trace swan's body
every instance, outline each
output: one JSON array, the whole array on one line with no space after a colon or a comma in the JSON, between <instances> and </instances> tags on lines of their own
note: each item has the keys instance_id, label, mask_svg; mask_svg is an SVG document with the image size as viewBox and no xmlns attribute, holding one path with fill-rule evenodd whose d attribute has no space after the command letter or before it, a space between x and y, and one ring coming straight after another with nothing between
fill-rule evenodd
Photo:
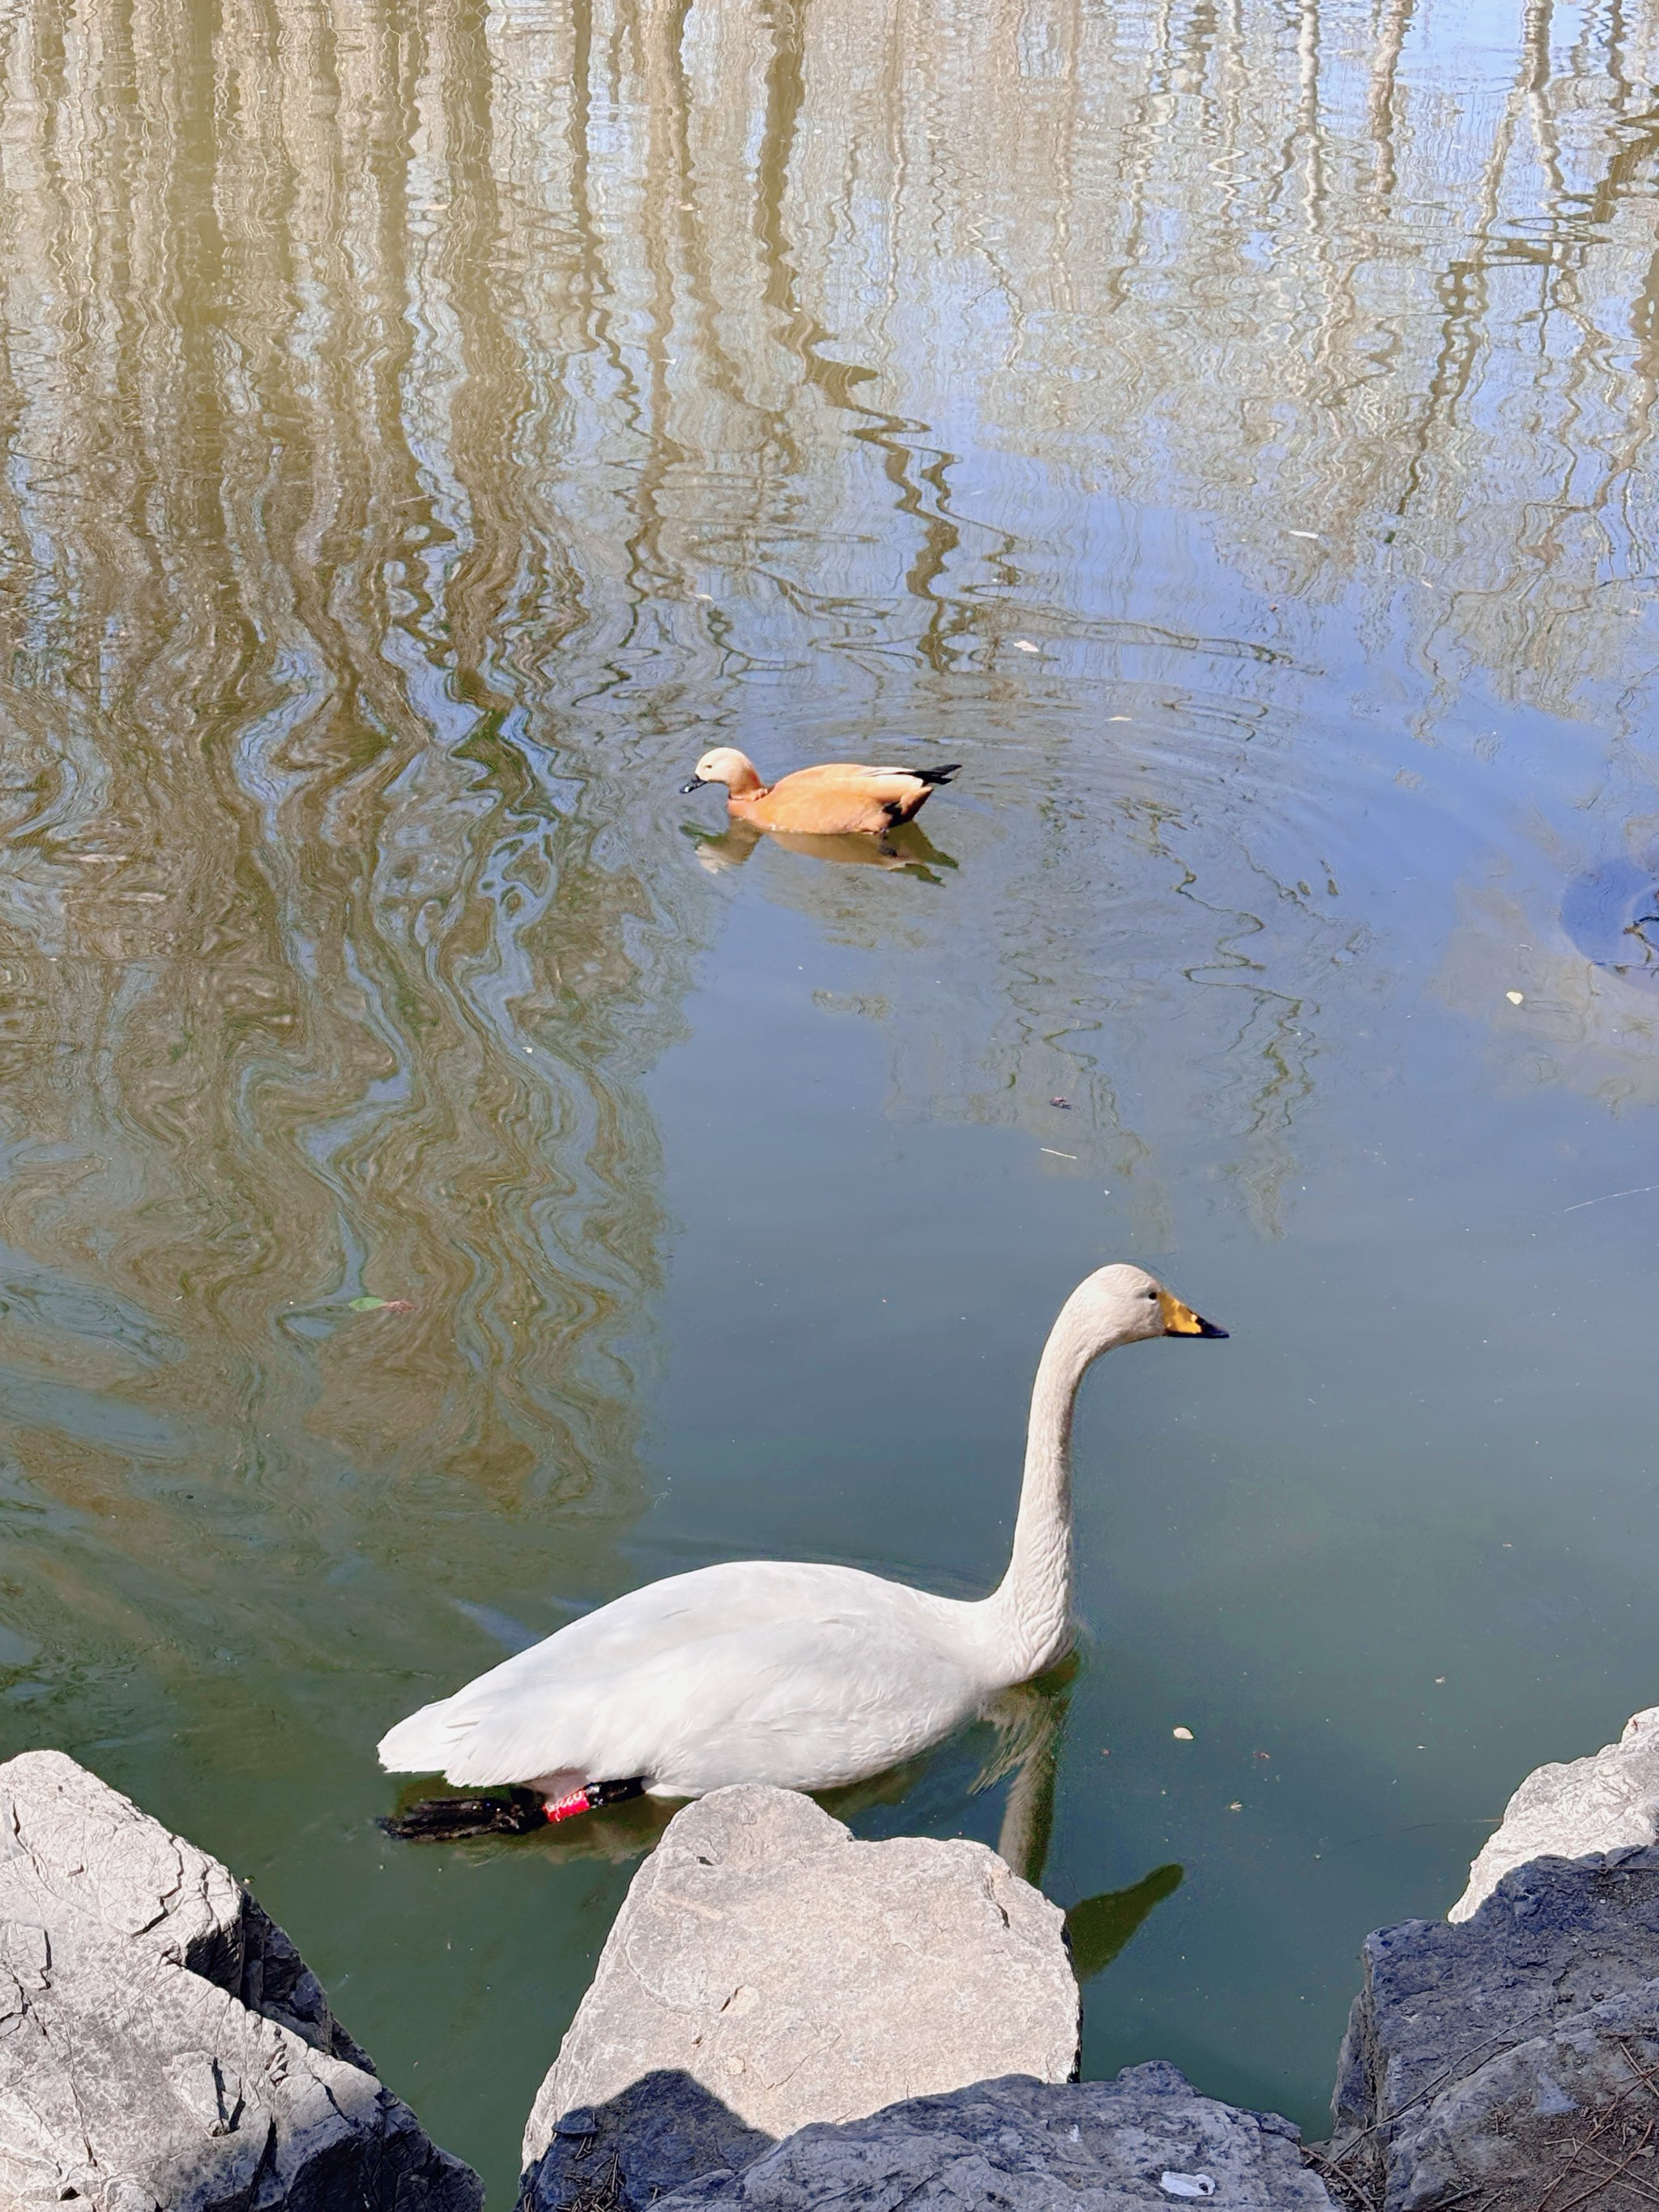
<instances>
[{"instance_id":1,"label":"swan's body","mask_svg":"<svg viewBox=\"0 0 1659 2212\"><path fill-rule=\"evenodd\" d=\"M592 1780L641 1776L656 1794L691 1797L736 1781L823 1788L880 1771L949 1731L999 1686L994 1650L972 1617L978 1610L842 1566L756 1562L716 1565L630 1593L495 1668L453 1698L422 1711L392 1731L380 1748L384 1763L397 1771L441 1771L456 1784L527 1782L553 1796Z\"/></svg>"},{"instance_id":2,"label":"swan's body","mask_svg":"<svg viewBox=\"0 0 1659 2212\"><path fill-rule=\"evenodd\" d=\"M997 1591L975 1602L947 1599L848 1567L759 1561L715 1565L647 1585L578 1620L394 1727L379 1746L382 1764L394 1771L442 1771L453 1784L524 1784L559 1804L587 1786L634 1779L654 1795L691 1797L738 1781L817 1790L863 1778L903 1760L984 1710L994 1696L1053 1665L1071 1644L1070 1424L1077 1389L1092 1359L1110 1346L1158 1334L1222 1335L1137 1268L1116 1265L1092 1274L1067 1301L1045 1347L1033 1395L1024 1476L1010 1567Z\"/></svg>"},{"instance_id":3,"label":"swan's body","mask_svg":"<svg viewBox=\"0 0 1659 2212\"><path fill-rule=\"evenodd\" d=\"M763 830L805 835L883 834L914 817L937 787L951 781L960 763L921 769L839 763L822 764L795 772L768 787L747 757L733 747L717 747L703 756L683 793L688 794L708 783L726 786L729 816Z\"/></svg>"}]
</instances>

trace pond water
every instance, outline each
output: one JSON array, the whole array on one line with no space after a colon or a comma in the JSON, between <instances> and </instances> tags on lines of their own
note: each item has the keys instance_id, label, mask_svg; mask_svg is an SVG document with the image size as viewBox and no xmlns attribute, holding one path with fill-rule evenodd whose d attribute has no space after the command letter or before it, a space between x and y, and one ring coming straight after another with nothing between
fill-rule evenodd
<instances>
[{"instance_id":1,"label":"pond water","mask_svg":"<svg viewBox=\"0 0 1659 2212\"><path fill-rule=\"evenodd\" d=\"M1035 1356L1073 1282L1109 1257L1144 1261L1233 1334L1114 1357L1089 1382L1079 1427L1081 1664L1048 1705L1046 1885L1115 1956L1086 1987L1085 2071L1157 2055L1319 2132L1364 1931L1446 1907L1510 1789L1535 1762L1592 1750L1659 1693L1653 1256L1659 1221L1655 550L1659 6L1429 0L0 0L0 1748L60 1745L254 1881L395 2087L508 2203L520 2126L654 1822L637 1807L520 1844L425 1850L386 1843L378 1735L524 1640L648 1577L728 1554L840 1559L970 1594L1001 1571ZM769 772L847 755L963 763L893 868L724 837L716 794L678 789L710 743L741 744ZM859 1832L999 1836L1010 1786L975 1737L846 1805Z\"/></svg>"}]
</instances>

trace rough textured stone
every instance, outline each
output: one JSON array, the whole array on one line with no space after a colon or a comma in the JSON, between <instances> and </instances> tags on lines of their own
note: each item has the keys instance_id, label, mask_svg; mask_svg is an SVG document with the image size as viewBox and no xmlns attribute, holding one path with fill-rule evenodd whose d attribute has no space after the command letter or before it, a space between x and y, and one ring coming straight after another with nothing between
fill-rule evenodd
<instances>
[{"instance_id":1,"label":"rough textured stone","mask_svg":"<svg viewBox=\"0 0 1659 2212\"><path fill-rule=\"evenodd\" d=\"M981 1844L917 1838L860 1843L805 1796L747 1784L717 1791L679 1812L630 1888L588 1991L534 2106L525 2140L527 2203L558 2203L556 2171L537 2179L562 2116L605 2106L647 2074L682 2074L726 2108L742 2126L776 2139L813 2120L855 2118L892 2102L1016 2071L1063 2081L1075 2068L1079 1997L1063 1943L1063 1915Z\"/></svg>"},{"instance_id":2,"label":"rough textured stone","mask_svg":"<svg viewBox=\"0 0 1659 2212\"><path fill-rule=\"evenodd\" d=\"M671 2191L701 2177L732 2175L774 2147L771 2136L750 2126L684 2071L659 2071L647 2074L600 2106L575 2106L557 2119L544 2151L527 2168L521 2185L520 2212L647 2212Z\"/></svg>"},{"instance_id":3,"label":"rough textured stone","mask_svg":"<svg viewBox=\"0 0 1659 2212\"><path fill-rule=\"evenodd\" d=\"M1654 1844L1659 1838L1659 1706L1636 1713L1626 1724L1619 1741L1588 1758L1540 1766L1525 1778L1509 1802L1501 1824L1473 1862L1468 1887L1448 1915L1455 1923L1470 1917L1504 1875L1522 1864L1546 1856L1573 1859Z\"/></svg>"},{"instance_id":4,"label":"rough textured stone","mask_svg":"<svg viewBox=\"0 0 1659 2212\"><path fill-rule=\"evenodd\" d=\"M1322 2184L1303 2163L1293 2124L1274 2116L1244 2112L1196 2094L1174 2066L1157 2062L1126 2069L1115 2082L1051 2086L1014 2076L951 2094L902 2103L849 2125L810 2125L749 2165L741 2173L712 2176L660 2200L659 2212L720 2207L721 2212L805 2212L820 2206L842 2212L891 2212L891 2208L935 2208L935 2212L1130 2212L1139 2206L1167 2212L1189 2197L1170 2181L1187 2184L1226 2212L1330 2212L1331 2200Z\"/></svg>"},{"instance_id":5,"label":"rough textured stone","mask_svg":"<svg viewBox=\"0 0 1659 2212\"><path fill-rule=\"evenodd\" d=\"M1624 2203L1625 2197L1595 2194L1627 2159L1639 2179L1659 2166L1659 1848L1571 1861L1538 1859L1506 1875L1470 1921L1456 1925L1415 1921L1370 1936L1364 1948L1364 1985L1351 2015L1333 2105L1337 2132L1324 2154L1366 2203L1403 2212L1456 2202L1464 2212L1536 2212L1541 2201Z\"/></svg>"},{"instance_id":6,"label":"rough textured stone","mask_svg":"<svg viewBox=\"0 0 1659 2212\"><path fill-rule=\"evenodd\" d=\"M357 2212L476 2212L483 2195L476 2175L428 2141L410 2112L376 2081L368 2057L333 2020L320 1988L289 1942L219 1863L174 1836L64 1754L37 1751L0 1764L0 2209L87 2199L100 2212L263 2212L349 2205Z\"/></svg>"}]
</instances>

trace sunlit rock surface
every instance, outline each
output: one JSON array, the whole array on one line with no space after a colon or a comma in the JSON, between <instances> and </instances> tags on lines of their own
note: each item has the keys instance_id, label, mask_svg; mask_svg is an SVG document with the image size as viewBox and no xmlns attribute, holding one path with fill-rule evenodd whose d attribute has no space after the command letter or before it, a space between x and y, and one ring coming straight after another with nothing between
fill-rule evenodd
<instances>
[{"instance_id":1,"label":"sunlit rock surface","mask_svg":"<svg viewBox=\"0 0 1659 2212\"><path fill-rule=\"evenodd\" d=\"M1643 2181L1654 2164L1659 2095L1652 2077L1659 2068L1659 1848L1577 1859L1540 1858L1505 1875L1473 1917L1460 1925L1414 1920L1370 1936L1364 1947L1364 1986L1354 2006L1339 2067L1329 2159L1366 2202L1395 2212L1457 2203L1490 2212L1537 2212L1538 2206L1626 2201L1603 2192L1621 2168Z\"/></svg>"},{"instance_id":2,"label":"sunlit rock surface","mask_svg":"<svg viewBox=\"0 0 1659 2212\"><path fill-rule=\"evenodd\" d=\"M641 2093L617 2106L648 2075L687 2107L685 2124L702 2131L729 2170L762 2145L814 2121L855 2119L897 2101L1017 2072L1063 2083L1074 2070L1079 2000L1057 1909L980 1844L912 1838L861 1843L805 1796L747 1785L717 1791L680 1812L634 1883L605 1946L595 1978L536 2101L523 2146L527 2204L561 2204L567 2172L617 2154L626 2185L630 2164L648 2156L654 2188L707 2168L673 2166L672 2131L643 2151L641 2122L657 2107Z\"/></svg>"},{"instance_id":3,"label":"sunlit rock surface","mask_svg":"<svg viewBox=\"0 0 1659 2212\"><path fill-rule=\"evenodd\" d=\"M85 2199L109 2212L274 2212L280 2207L352 2206L354 2212L477 2212L483 2192L472 2171L432 2144L410 2112L377 2081L368 2058L333 2019L319 1986L289 1942L220 1863L175 1837L64 1754L41 1750L0 1764L0 2203L9 2208Z\"/></svg>"},{"instance_id":4,"label":"sunlit rock surface","mask_svg":"<svg viewBox=\"0 0 1659 2212\"><path fill-rule=\"evenodd\" d=\"M1545 1764L1526 1778L1509 1802L1502 1823L1472 1863L1468 1885L1447 1917L1455 1923L1469 1918L1507 1872L1533 1860L1547 1856L1572 1859L1653 1844L1659 1836L1659 1706L1638 1712L1627 1722L1618 1743L1576 1761Z\"/></svg>"}]
</instances>

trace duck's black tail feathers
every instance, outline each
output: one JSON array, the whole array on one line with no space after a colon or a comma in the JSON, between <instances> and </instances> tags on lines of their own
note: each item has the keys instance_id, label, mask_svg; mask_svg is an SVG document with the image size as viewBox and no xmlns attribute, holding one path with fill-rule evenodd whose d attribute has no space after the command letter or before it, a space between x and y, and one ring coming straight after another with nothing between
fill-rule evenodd
<instances>
[{"instance_id":1,"label":"duck's black tail feathers","mask_svg":"<svg viewBox=\"0 0 1659 2212\"><path fill-rule=\"evenodd\" d=\"M931 787L946 785L958 772L963 763L949 763L936 768L912 769L907 771L921 782Z\"/></svg>"},{"instance_id":2,"label":"duck's black tail feathers","mask_svg":"<svg viewBox=\"0 0 1659 2212\"><path fill-rule=\"evenodd\" d=\"M503 1796L490 1795L456 1796L422 1800L378 1823L387 1834L404 1841L449 1841L485 1835L523 1835L546 1823L546 1810L541 1796L534 1790L514 1787Z\"/></svg>"}]
</instances>

